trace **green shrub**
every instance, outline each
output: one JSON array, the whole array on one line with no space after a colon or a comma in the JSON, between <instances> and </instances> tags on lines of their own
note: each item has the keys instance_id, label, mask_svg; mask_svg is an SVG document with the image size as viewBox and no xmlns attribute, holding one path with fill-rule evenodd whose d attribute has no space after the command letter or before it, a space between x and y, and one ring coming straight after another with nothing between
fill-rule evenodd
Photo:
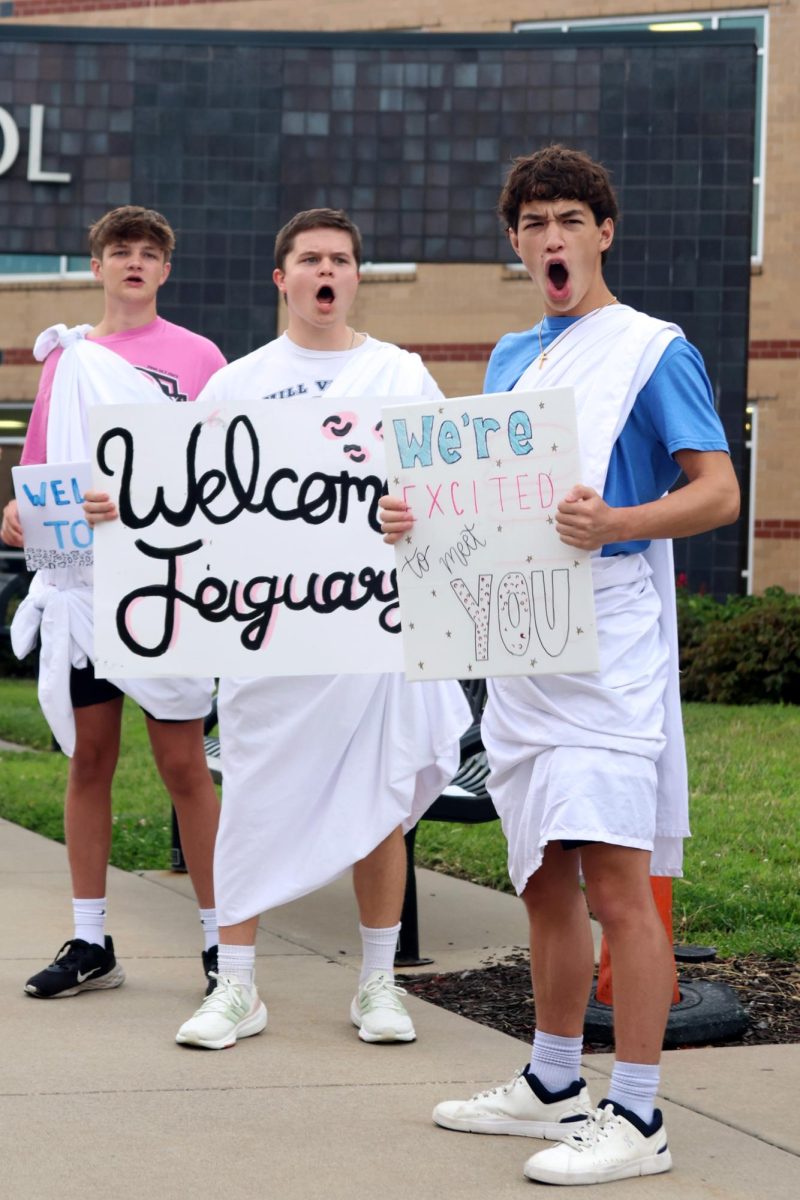
<instances>
[{"instance_id":1,"label":"green shrub","mask_svg":"<svg viewBox=\"0 0 800 1200\"><path fill-rule=\"evenodd\" d=\"M704 595L692 595L678 588L678 611L682 699L736 704L785 703L800 704L800 597L773 586L760 596L730 597L723 603Z\"/></svg>"}]
</instances>

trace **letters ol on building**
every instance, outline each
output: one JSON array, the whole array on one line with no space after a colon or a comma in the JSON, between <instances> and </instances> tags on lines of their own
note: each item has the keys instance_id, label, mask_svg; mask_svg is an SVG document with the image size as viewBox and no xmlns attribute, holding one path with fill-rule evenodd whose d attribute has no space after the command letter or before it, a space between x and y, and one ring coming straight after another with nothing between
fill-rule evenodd
<instances>
[{"instance_id":1,"label":"letters ol on building","mask_svg":"<svg viewBox=\"0 0 800 1200\"><path fill-rule=\"evenodd\" d=\"M45 109L44 105L32 104L30 108L30 127L28 153L27 178L29 182L60 183L69 183L72 176L68 173L42 170L42 149ZM2 151L0 151L0 177L9 171L16 161L20 148L20 135L18 126L9 112L0 106L0 134L2 134Z\"/></svg>"}]
</instances>

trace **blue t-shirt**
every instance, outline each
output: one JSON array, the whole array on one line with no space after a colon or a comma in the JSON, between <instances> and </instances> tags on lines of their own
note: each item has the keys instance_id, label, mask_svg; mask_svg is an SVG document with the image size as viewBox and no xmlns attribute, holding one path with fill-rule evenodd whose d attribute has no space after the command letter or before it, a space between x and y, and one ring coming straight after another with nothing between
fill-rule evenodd
<instances>
[{"instance_id":1,"label":"blue t-shirt","mask_svg":"<svg viewBox=\"0 0 800 1200\"><path fill-rule=\"evenodd\" d=\"M727 440L714 405L711 386L699 351L682 337L676 337L668 345L645 386L639 393L621 433L612 450L603 496L611 507L627 507L654 501L671 488L680 475L680 469L672 456L679 450L728 451ZM538 326L531 330L504 335L493 350L486 372L484 388L486 393L510 391L539 352ZM542 343L545 348L579 317L549 317L542 320ZM639 552L648 548L648 540L604 545L602 555Z\"/></svg>"}]
</instances>

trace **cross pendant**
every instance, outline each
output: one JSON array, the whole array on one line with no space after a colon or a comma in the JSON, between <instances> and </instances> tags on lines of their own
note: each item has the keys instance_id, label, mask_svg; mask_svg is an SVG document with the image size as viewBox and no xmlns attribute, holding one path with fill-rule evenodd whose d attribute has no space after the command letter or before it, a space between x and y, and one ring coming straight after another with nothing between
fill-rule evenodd
<instances>
[{"instance_id":1,"label":"cross pendant","mask_svg":"<svg viewBox=\"0 0 800 1200\"><path fill-rule=\"evenodd\" d=\"M547 359L547 354L543 351L540 356L539 361L538 367L541 372L545 363Z\"/></svg>"}]
</instances>

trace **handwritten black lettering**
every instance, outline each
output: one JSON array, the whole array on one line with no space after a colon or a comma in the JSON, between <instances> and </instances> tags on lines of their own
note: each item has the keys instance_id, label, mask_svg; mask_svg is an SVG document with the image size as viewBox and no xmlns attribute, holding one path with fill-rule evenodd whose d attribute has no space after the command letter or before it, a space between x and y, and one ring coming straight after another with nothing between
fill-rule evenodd
<instances>
[{"instance_id":1,"label":"handwritten black lettering","mask_svg":"<svg viewBox=\"0 0 800 1200\"><path fill-rule=\"evenodd\" d=\"M245 649L257 650L261 647L280 608L297 611L308 608L317 613L328 614L340 609L355 611L375 600L381 607L376 619L385 632L397 633L401 629L397 617L399 607L396 574L366 566L357 571L334 572L327 576L311 572L303 585L295 576L258 575L243 583L237 580L227 583L214 576L207 576L198 583L193 593L184 592L177 584L179 560L203 547L202 539L171 548L155 547L138 538L135 547L145 556L167 562L166 582L133 589L120 600L116 614L116 628L121 641L133 653L141 657L155 658L164 654L173 640L179 604L183 604L196 611L203 620L216 623L231 619L244 624L239 640ZM159 637L154 645L145 645L135 636L130 619L132 607L145 599L162 604L159 619Z\"/></svg>"},{"instance_id":2,"label":"handwritten black lettering","mask_svg":"<svg viewBox=\"0 0 800 1200\"><path fill-rule=\"evenodd\" d=\"M403 565L402 570L410 569L413 575L418 579L422 578L429 570L428 554L431 546L429 544L424 551L418 550L411 555L406 556Z\"/></svg>"},{"instance_id":3,"label":"handwritten black lettering","mask_svg":"<svg viewBox=\"0 0 800 1200\"><path fill-rule=\"evenodd\" d=\"M203 428L202 421L193 426L187 443L185 456L186 498L180 507L170 508L163 485L156 486L148 509L136 510L132 498L134 471L134 441L130 431L120 427L109 429L99 439L97 454L98 467L105 476L120 478L118 509L123 524L132 529L144 530L160 518L175 528L185 527L199 510L212 524L223 525L235 520L242 512L259 513L266 511L276 519L317 525L333 519L342 524L346 521L352 497L359 504L368 504L367 523L376 532L380 532L378 502L386 487L385 482L376 475L354 476L343 470L336 474L314 471L302 480L290 467L277 468L260 483L261 459L258 439L254 426L246 416L240 414L231 421L226 433L223 470L212 468L197 474L198 445ZM121 446L122 464L118 468L111 460Z\"/></svg>"},{"instance_id":4,"label":"handwritten black lettering","mask_svg":"<svg viewBox=\"0 0 800 1200\"><path fill-rule=\"evenodd\" d=\"M462 567L466 564L473 553L479 548L483 548L488 544L474 533L475 524L469 525L465 524L455 545L445 552L439 560L451 575L456 562Z\"/></svg>"}]
</instances>

